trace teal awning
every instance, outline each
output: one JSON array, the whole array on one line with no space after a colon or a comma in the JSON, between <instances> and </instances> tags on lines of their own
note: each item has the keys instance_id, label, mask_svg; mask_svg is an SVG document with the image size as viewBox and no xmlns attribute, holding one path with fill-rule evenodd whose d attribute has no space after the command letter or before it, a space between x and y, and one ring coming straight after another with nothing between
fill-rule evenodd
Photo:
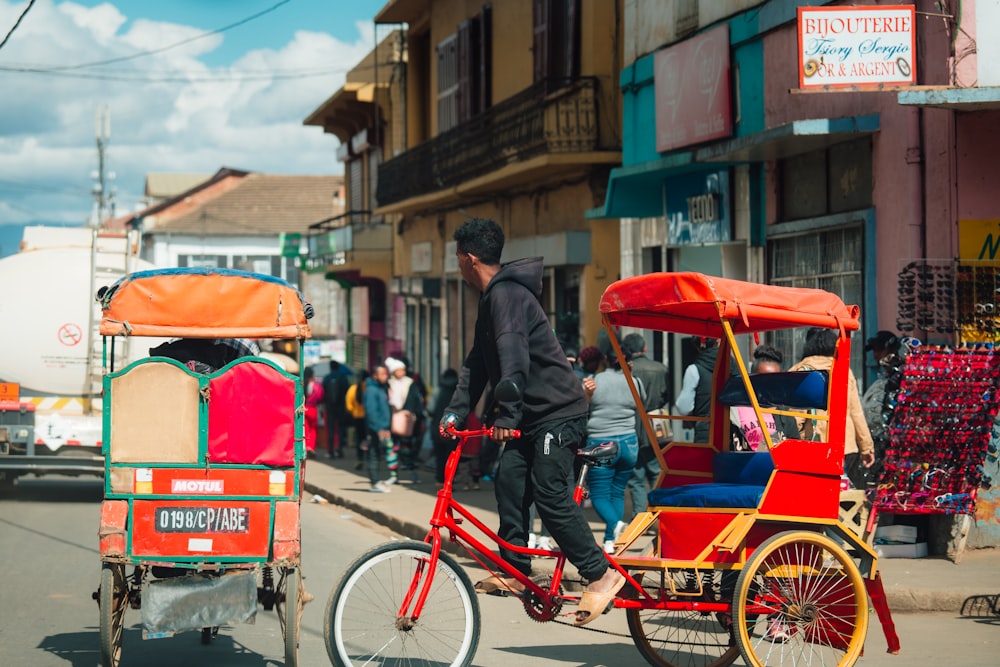
<instances>
[{"instance_id":1,"label":"teal awning","mask_svg":"<svg viewBox=\"0 0 1000 667\"><path fill-rule=\"evenodd\" d=\"M663 182L671 177L704 170L714 170L725 164L735 164L783 159L875 133L879 130L879 114L872 115L798 120L752 134L716 142L696 149L675 152L658 159L613 169L610 175L604 206L588 210L585 217L591 219L634 217L653 217L663 215Z\"/></svg>"},{"instance_id":2,"label":"teal awning","mask_svg":"<svg viewBox=\"0 0 1000 667\"><path fill-rule=\"evenodd\" d=\"M932 107L967 112L993 110L1000 110L1000 87L992 86L990 87L955 88L912 89L900 91L897 95L898 104L905 106L911 106Z\"/></svg>"}]
</instances>

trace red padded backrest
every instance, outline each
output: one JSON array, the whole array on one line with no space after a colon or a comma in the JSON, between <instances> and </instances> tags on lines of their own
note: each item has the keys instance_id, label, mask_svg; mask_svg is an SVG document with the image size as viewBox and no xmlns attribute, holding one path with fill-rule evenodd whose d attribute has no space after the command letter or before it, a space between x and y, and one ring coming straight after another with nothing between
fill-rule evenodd
<instances>
[{"instance_id":1,"label":"red padded backrest","mask_svg":"<svg viewBox=\"0 0 1000 667\"><path fill-rule=\"evenodd\" d=\"M280 466L292 466L294 462L294 437L296 382L264 361L248 360L234 365L221 375L210 380L208 407L208 461L219 463L256 464Z\"/></svg>"}]
</instances>

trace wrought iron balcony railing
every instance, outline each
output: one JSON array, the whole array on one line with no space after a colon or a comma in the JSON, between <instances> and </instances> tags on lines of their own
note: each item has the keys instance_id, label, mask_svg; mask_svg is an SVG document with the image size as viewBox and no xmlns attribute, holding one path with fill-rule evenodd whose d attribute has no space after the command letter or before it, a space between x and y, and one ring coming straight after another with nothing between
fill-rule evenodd
<instances>
[{"instance_id":1,"label":"wrought iron balcony railing","mask_svg":"<svg viewBox=\"0 0 1000 667\"><path fill-rule=\"evenodd\" d=\"M592 77L541 81L457 126L405 152L379 166L377 198L380 205L386 205L460 184L511 164L549 153L593 152L598 146L598 132L596 94L597 80Z\"/></svg>"}]
</instances>

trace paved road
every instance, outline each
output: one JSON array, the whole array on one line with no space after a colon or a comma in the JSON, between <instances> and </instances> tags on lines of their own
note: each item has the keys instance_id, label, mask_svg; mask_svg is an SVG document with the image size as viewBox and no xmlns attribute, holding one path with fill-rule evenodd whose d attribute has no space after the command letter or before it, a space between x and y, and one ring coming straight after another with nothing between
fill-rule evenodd
<instances>
[{"instance_id":1,"label":"paved road","mask_svg":"<svg viewBox=\"0 0 1000 667\"><path fill-rule=\"evenodd\" d=\"M0 560L5 566L0 585L0 654L4 665L92 667L98 663L98 610L90 595L97 587L100 570L96 536L101 488L96 480L48 478L25 481L13 497L0 499ZM646 664L632 644L623 613L613 613L592 624L593 630L532 622L515 601L482 596L483 634L474 665L482 667L506 667L512 662L540 667L639 666ZM329 665L322 639L323 610L330 591L350 560L367 548L393 538L388 531L334 505L306 502L303 507L304 570L307 588L317 599L305 608L299 663L310 667ZM948 614L900 614L896 619L904 650L898 657L885 654L885 643L877 624L871 627L865 656L857 663L865 667L913 667L931 665L975 666L995 663L1000 655L1000 618L975 620ZM212 646L201 646L197 632L166 639L142 641L139 612L128 611L122 666L210 665L224 667L263 667L283 664L283 646L276 615L260 610L256 624L224 628Z\"/></svg>"}]
</instances>

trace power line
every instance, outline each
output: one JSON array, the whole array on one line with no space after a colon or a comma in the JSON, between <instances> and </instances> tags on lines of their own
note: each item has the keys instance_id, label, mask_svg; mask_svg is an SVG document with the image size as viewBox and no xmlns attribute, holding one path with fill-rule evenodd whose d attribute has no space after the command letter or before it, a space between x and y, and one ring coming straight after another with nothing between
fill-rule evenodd
<instances>
[{"instance_id":1,"label":"power line","mask_svg":"<svg viewBox=\"0 0 1000 667\"><path fill-rule=\"evenodd\" d=\"M0 71L13 73L36 74L54 77L87 80L95 80L154 83L209 83L243 81L291 80L320 77L343 73L345 69L286 71L277 71L273 73L264 72L245 74L236 72L225 75L182 74L158 76L140 73L132 75L96 72L72 72L48 69L0 66Z\"/></svg>"},{"instance_id":2,"label":"power line","mask_svg":"<svg viewBox=\"0 0 1000 667\"><path fill-rule=\"evenodd\" d=\"M29 0L28 4L22 12L15 23L8 32L0 44L0 49L2 49L14 32L19 26L25 16L32 7L36 0Z\"/></svg>"},{"instance_id":3,"label":"power line","mask_svg":"<svg viewBox=\"0 0 1000 667\"><path fill-rule=\"evenodd\" d=\"M290 0L282 0L264 10L221 28L199 34L194 36L160 48L142 51L128 56L124 56L74 65L56 66L49 68L52 70L65 71L106 65L135 59L167 51L203 38L222 33L239 26L245 24L269 13L292 1Z\"/></svg>"}]
</instances>

